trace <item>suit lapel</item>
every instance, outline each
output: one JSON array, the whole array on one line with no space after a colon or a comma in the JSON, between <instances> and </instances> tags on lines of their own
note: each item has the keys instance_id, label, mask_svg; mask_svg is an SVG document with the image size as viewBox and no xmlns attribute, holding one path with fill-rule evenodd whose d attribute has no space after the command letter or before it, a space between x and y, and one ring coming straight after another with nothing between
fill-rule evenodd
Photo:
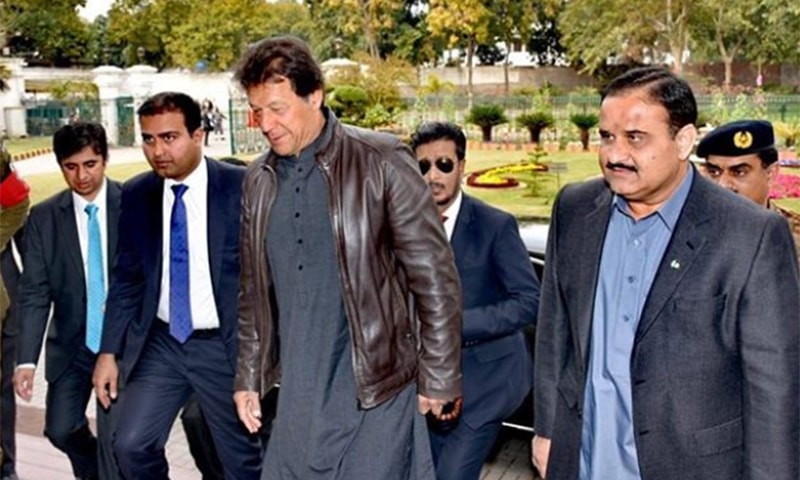
<instances>
[{"instance_id":1,"label":"suit lapel","mask_svg":"<svg viewBox=\"0 0 800 480\"><path fill-rule=\"evenodd\" d=\"M474 210L472 200L467 196L462 193L462 203L456 221L451 240L451 245L454 252L457 265L460 271L464 269L460 260L467 248L467 242L474 218Z\"/></svg>"},{"instance_id":2,"label":"suit lapel","mask_svg":"<svg viewBox=\"0 0 800 480\"><path fill-rule=\"evenodd\" d=\"M222 266L225 231L225 216L226 206L225 201L228 197L224 189L220 178L219 167L213 159L206 158L208 173L207 210L208 248L211 278L214 292L218 291L219 287L218 283Z\"/></svg>"},{"instance_id":3,"label":"suit lapel","mask_svg":"<svg viewBox=\"0 0 800 480\"><path fill-rule=\"evenodd\" d=\"M584 278L591 282L581 290L587 293L577 299L578 305L576 318L577 324L573 323L573 336L579 340L578 350L581 355L581 368L585 369L588 364L588 346L590 337L594 306L594 301L604 240L611 211L612 194L607 188L603 188L601 192L594 200L594 207L585 217L583 227L577 231L578 235L571 244L575 247L575 252L579 252L582 257L589 260L585 262L569 262L574 266L586 264L591 269L585 273L579 273L576 278ZM573 252L564 252L569 256Z\"/></svg>"},{"instance_id":4,"label":"suit lapel","mask_svg":"<svg viewBox=\"0 0 800 480\"><path fill-rule=\"evenodd\" d=\"M695 175L692 188L687 198L682 212L676 225L674 233L661 261L644 307L641 319L637 328L636 342L640 341L650 328L659 315L677 287L685 277L697 255L705 245L709 236L713 234L711 230L713 226L708 213L705 209L707 188L702 179Z\"/></svg>"},{"instance_id":5,"label":"suit lapel","mask_svg":"<svg viewBox=\"0 0 800 480\"><path fill-rule=\"evenodd\" d=\"M117 183L107 179L106 218L107 242L107 248L108 256L106 264L107 270L107 274L106 278L111 278L111 274L116 256L116 250L118 238L118 220L120 211L121 189Z\"/></svg>"},{"instance_id":6,"label":"suit lapel","mask_svg":"<svg viewBox=\"0 0 800 480\"><path fill-rule=\"evenodd\" d=\"M86 272L85 272L81 253L81 249L76 218L74 211L74 204L71 190L67 189L61 195L59 202L61 213L56 220L59 232L65 232L64 238L66 253L74 271L81 272L81 278L85 278Z\"/></svg>"}]
</instances>

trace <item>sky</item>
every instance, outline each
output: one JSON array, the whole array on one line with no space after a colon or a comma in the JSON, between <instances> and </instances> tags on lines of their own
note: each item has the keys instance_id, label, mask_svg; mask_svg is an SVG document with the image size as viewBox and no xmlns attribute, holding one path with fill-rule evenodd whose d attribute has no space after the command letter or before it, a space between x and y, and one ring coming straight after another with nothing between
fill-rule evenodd
<instances>
[{"instance_id":1,"label":"sky","mask_svg":"<svg viewBox=\"0 0 800 480\"><path fill-rule=\"evenodd\" d=\"M114 0L86 0L86 6L82 8L79 7L79 15L91 22L98 16L101 15L106 14Z\"/></svg>"}]
</instances>

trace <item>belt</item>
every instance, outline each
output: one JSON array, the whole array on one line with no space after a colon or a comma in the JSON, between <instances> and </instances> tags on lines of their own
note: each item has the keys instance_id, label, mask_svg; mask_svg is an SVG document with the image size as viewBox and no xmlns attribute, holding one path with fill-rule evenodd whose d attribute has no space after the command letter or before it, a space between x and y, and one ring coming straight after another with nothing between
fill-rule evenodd
<instances>
[{"instance_id":1,"label":"belt","mask_svg":"<svg viewBox=\"0 0 800 480\"><path fill-rule=\"evenodd\" d=\"M220 334L220 328L211 328L209 329L194 329L192 333L189 338L192 339L207 339L215 337ZM164 331L169 335L169 323L157 317L156 318L154 323L154 327L160 330Z\"/></svg>"}]
</instances>

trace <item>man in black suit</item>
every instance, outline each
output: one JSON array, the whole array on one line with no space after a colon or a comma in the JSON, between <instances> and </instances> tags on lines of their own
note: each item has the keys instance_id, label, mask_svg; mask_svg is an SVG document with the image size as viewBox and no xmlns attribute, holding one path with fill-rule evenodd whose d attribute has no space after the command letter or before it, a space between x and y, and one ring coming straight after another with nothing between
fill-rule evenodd
<instances>
[{"instance_id":1,"label":"man in black suit","mask_svg":"<svg viewBox=\"0 0 800 480\"><path fill-rule=\"evenodd\" d=\"M547 479L611 479L796 480L800 475L800 284L791 233L786 220L746 199L725 191L697 173L688 161L696 136L697 103L688 84L663 68L648 67L627 71L603 89L600 113L600 166L605 178L569 185L558 195L552 214L537 331L534 386L536 436L532 445L534 463Z\"/></svg>"},{"instance_id":2,"label":"man in black suit","mask_svg":"<svg viewBox=\"0 0 800 480\"><path fill-rule=\"evenodd\" d=\"M105 177L108 154L106 135L101 125L92 123L75 123L62 127L53 136L54 152L65 180L69 187L32 208L25 230L24 269L19 285L17 311L19 324L18 363L14 378L15 389L23 400L30 401L33 395L34 375L49 319L45 359L45 377L48 383L45 420L45 434L52 444L69 456L75 476L83 479L116 478L117 473L110 447L112 427L110 416L99 408L97 414L98 438L91 433L85 412L92 390L92 374L102 328L102 311L116 244L121 185Z\"/></svg>"},{"instance_id":3,"label":"man in black suit","mask_svg":"<svg viewBox=\"0 0 800 480\"><path fill-rule=\"evenodd\" d=\"M503 421L517 409L530 390L532 382L532 356L523 330L535 323L538 304L539 286L513 216L463 193L461 187L466 159L466 137L458 126L445 122L424 123L412 136L411 145L438 209L453 250L461 282L463 305L462 337L463 413L452 430L443 431L433 426L430 435L437 480L477 480L484 462L501 429Z\"/></svg>"},{"instance_id":4,"label":"man in black suit","mask_svg":"<svg viewBox=\"0 0 800 480\"><path fill-rule=\"evenodd\" d=\"M202 155L203 135L200 107L192 98L182 93L162 92L146 100L138 110L144 151L152 170L127 181L122 192L119 246L106 309L107 324L94 375L95 390L104 408L120 409L114 447L124 478L155 480L168 478L168 465L163 451L171 426L193 391L211 430L227 479L243 480L258 479L260 471L260 445L257 437L248 435L237 419L232 397L238 341L236 334L239 261L239 217L243 169L207 159ZM126 387L119 404L114 404L120 378Z\"/></svg>"}]
</instances>

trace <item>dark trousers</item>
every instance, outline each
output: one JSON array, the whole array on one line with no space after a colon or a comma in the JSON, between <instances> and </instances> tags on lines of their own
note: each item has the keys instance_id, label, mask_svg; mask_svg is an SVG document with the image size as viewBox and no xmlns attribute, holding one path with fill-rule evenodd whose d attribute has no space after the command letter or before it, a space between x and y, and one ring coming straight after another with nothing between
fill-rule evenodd
<instances>
[{"instance_id":1,"label":"dark trousers","mask_svg":"<svg viewBox=\"0 0 800 480\"><path fill-rule=\"evenodd\" d=\"M97 404L97 438L92 434L85 413L93 388L92 379L95 357L85 346L81 346L79 351L72 363L58 379L49 383L46 398L45 423L45 435L53 445L67 455L71 463L74 475L79 478L99 478L103 480L109 480L121 478L117 469L112 448L115 412L103 410L101 406Z\"/></svg>"},{"instance_id":2,"label":"dark trousers","mask_svg":"<svg viewBox=\"0 0 800 480\"><path fill-rule=\"evenodd\" d=\"M138 362L129 378L119 405L119 422L115 437L115 449L123 475L128 480L168 480L168 466L164 453L170 430L181 408L193 392L208 424L227 480L257 480L260 474L261 450L259 438L248 434L238 419L232 397L233 393L234 371L227 357L223 341L218 334L206 336L194 335L182 345L170 336L167 325L156 319Z\"/></svg>"},{"instance_id":3,"label":"dark trousers","mask_svg":"<svg viewBox=\"0 0 800 480\"><path fill-rule=\"evenodd\" d=\"M0 468L0 477L5 477L16 473L15 463L16 453L15 431L16 419L16 407L15 394L13 386L13 378L15 366L16 348L16 335L10 335L3 332L0 338L2 353L2 374L0 378L0 436L2 440L1 446L3 453L3 459Z\"/></svg>"},{"instance_id":4,"label":"dark trousers","mask_svg":"<svg viewBox=\"0 0 800 480\"><path fill-rule=\"evenodd\" d=\"M484 461L488 456L502 427L502 422L490 423L475 429L471 428L462 418L455 429L441 434L432 430L429 432L437 480L478 480Z\"/></svg>"}]
</instances>

